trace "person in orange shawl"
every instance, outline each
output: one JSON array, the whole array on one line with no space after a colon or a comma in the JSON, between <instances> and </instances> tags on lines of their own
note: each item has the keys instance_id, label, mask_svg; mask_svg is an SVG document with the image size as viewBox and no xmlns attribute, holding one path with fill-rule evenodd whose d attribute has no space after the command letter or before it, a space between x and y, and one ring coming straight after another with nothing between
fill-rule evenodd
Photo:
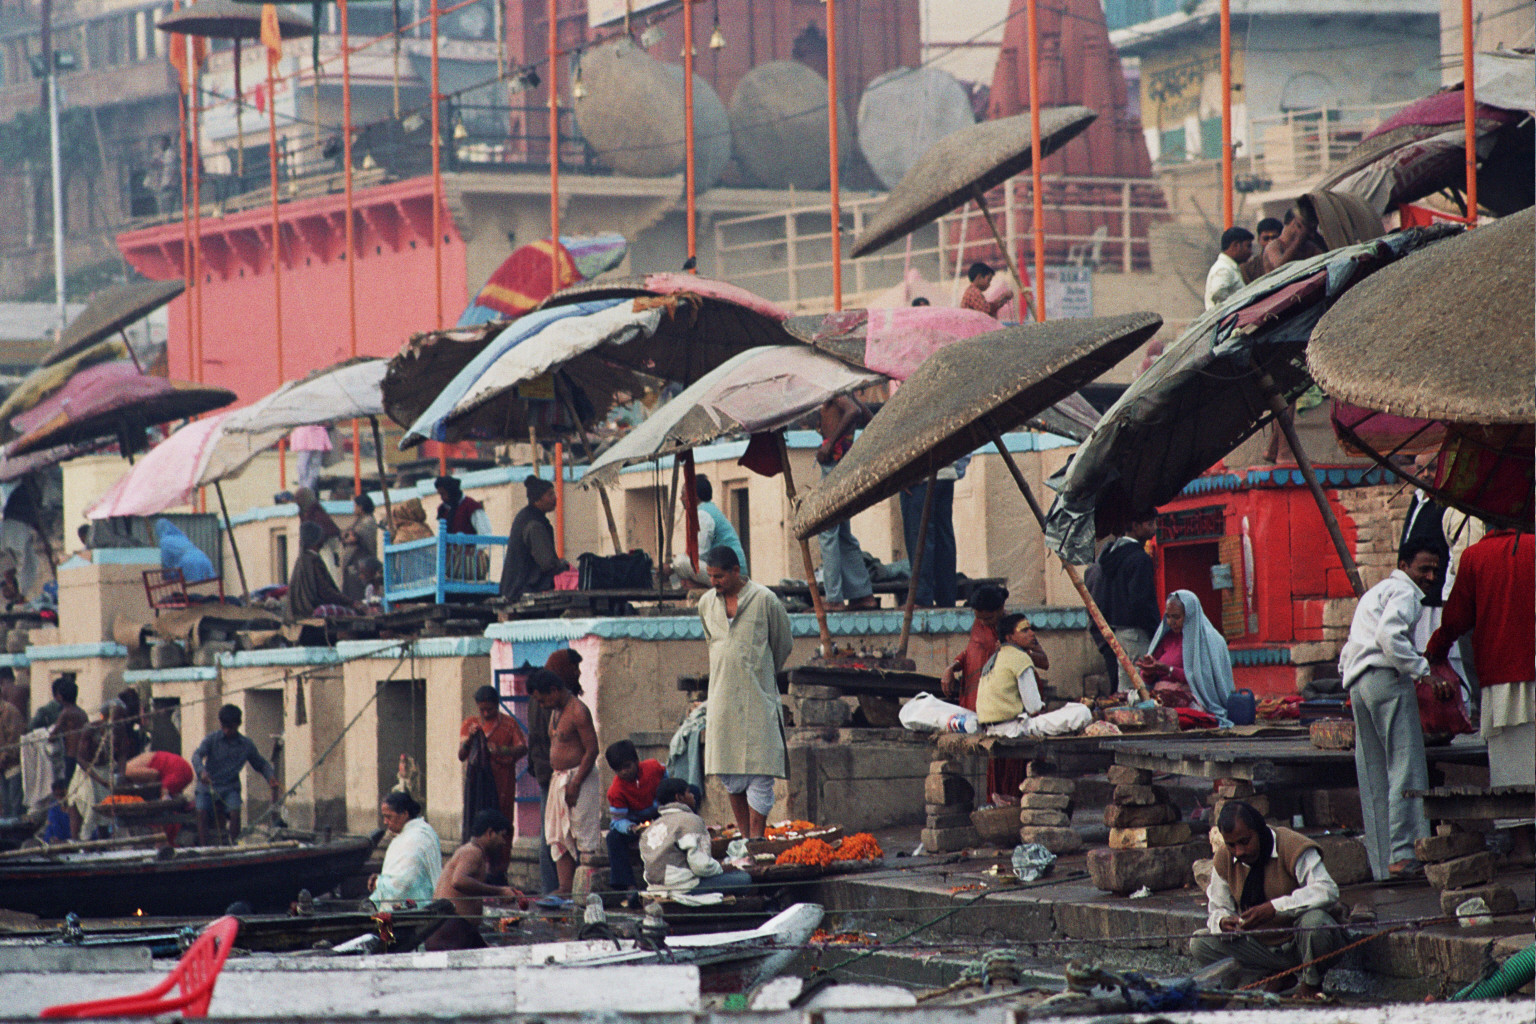
<instances>
[{"instance_id":1,"label":"person in orange shawl","mask_svg":"<svg viewBox=\"0 0 1536 1024\"><path fill-rule=\"evenodd\" d=\"M1000 639L997 631L1009 594L1005 588L988 585L976 588L967 603L974 615L968 643L961 655L942 673L941 684L944 696L955 700L968 710L976 711L978 689L984 667L999 649ZM988 763L987 793L994 803L1018 803L1019 787L1025 777L1026 762L1020 759L992 757Z\"/></svg>"},{"instance_id":2,"label":"person in orange shawl","mask_svg":"<svg viewBox=\"0 0 1536 1024\"><path fill-rule=\"evenodd\" d=\"M517 763L529 752L527 735L515 718L501 710L497 691L488 685L479 688L474 695L477 713L466 718L461 726L461 742L458 753L460 762L467 762L477 732L484 737L485 747L497 792L497 809L510 820L516 811L517 781Z\"/></svg>"}]
</instances>

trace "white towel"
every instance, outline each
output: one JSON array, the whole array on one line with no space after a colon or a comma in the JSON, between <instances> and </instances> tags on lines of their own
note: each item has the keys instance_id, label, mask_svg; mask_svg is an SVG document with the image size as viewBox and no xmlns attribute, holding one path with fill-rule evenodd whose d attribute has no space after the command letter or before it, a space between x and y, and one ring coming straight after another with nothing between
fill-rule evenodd
<instances>
[{"instance_id":1,"label":"white towel","mask_svg":"<svg viewBox=\"0 0 1536 1024\"><path fill-rule=\"evenodd\" d=\"M55 765L48 749L49 729L45 727L33 730L23 735L20 741L20 755L23 784L23 801L27 809L36 809L49 800L55 775Z\"/></svg>"}]
</instances>

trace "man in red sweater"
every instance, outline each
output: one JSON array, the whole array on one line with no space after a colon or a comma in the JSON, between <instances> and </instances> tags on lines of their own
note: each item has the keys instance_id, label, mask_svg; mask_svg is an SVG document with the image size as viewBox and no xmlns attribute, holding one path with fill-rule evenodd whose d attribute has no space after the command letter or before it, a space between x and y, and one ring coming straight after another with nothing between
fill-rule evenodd
<instances>
[{"instance_id":1,"label":"man in red sweater","mask_svg":"<svg viewBox=\"0 0 1536 1024\"><path fill-rule=\"evenodd\" d=\"M1441 624L1425 648L1425 657L1437 670L1445 665L1452 644L1471 630L1473 659L1481 695L1480 727L1488 746L1491 786L1532 785L1536 778L1536 545L1531 534L1510 529L1492 531L1462 554L1454 584L1444 606Z\"/></svg>"}]
</instances>

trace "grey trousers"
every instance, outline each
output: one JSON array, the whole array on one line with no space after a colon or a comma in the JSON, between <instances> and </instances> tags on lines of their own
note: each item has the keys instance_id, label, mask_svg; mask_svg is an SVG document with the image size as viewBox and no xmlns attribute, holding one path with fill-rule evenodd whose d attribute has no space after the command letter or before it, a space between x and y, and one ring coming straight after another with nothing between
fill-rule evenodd
<instances>
[{"instance_id":1,"label":"grey trousers","mask_svg":"<svg viewBox=\"0 0 1536 1024\"><path fill-rule=\"evenodd\" d=\"M1133 663L1148 653L1150 645L1151 636L1146 630L1130 627L1114 629L1115 635L1128 657ZM1135 682L1126 672L1122 665L1118 669L1119 690L1123 692L1136 690Z\"/></svg>"},{"instance_id":2,"label":"grey trousers","mask_svg":"<svg viewBox=\"0 0 1536 1024\"><path fill-rule=\"evenodd\" d=\"M1340 948L1345 942L1345 933L1327 911L1317 909L1306 912L1295 924L1299 931L1283 945L1271 946L1252 936L1241 933L1201 934L1191 939L1190 954L1204 966L1231 957L1244 966L1274 974L1326 955ZM1330 965L1326 963L1307 967L1300 972L1300 982L1321 989L1324 973Z\"/></svg>"},{"instance_id":3,"label":"grey trousers","mask_svg":"<svg viewBox=\"0 0 1536 1024\"><path fill-rule=\"evenodd\" d=\"M1349 688L1355 731L1355 759L1364 827L1364 840L1374 879L1387 880L1389 864L1415 860L1413 842L1431 834L1422 799L1405 797L1405 790L1425 790L1428 786L1427 766L1416 695L1412 682L1390 669L1370 669Z\"/></svg>"},{"instance_id":4,"label":"grey trousers","mask_svg":"<svg viewBox=\"0 0 1536 1024\"><path fill-rule=\"evenodd\" d=\"M841 604L871 596L873 592L860 546L853 534L848 520L843 520L818 535L822 559L823 583L824 596L828 604ZM822 466L822 477L827 476L832 467Z\"/></svg>"}]
</instances>

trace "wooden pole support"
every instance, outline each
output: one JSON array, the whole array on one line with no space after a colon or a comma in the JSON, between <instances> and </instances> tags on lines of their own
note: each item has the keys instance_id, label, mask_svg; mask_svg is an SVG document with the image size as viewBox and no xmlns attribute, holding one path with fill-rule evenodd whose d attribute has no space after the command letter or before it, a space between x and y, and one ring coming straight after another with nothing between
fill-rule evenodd
<instances>
[{"instance_id":1,"label":"wooden pole support","mask_svg":"<svg viewBox=\"0 0 1536 1024\"><path fill-rule=\"evenodd\" d=\"M821 591L816 582L808 540L800 538L799 543L808 589L817 619L821 642L821 655L830 658L833 648L825 604ZM796 492L786 439L783 430L775 433L785 481L786 494L792 510L796 501Z\"/></svg>"}]
</instances>

